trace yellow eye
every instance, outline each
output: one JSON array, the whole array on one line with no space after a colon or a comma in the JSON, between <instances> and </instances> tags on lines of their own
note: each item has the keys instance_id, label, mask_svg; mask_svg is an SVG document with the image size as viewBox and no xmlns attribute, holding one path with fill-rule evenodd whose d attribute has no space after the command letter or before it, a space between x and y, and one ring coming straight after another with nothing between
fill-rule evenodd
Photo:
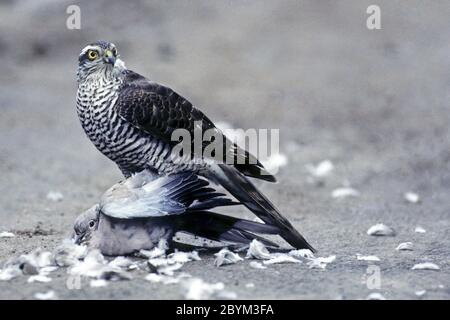
<instances>
[{"instance_id":1,"label":"yellow eye","mask_svg":"<svg viewBox=\"0 0 450 320\"><path fill-rule=\"evenodd\" d=\"M97 52L93 50L89 50L88 53L88 57L90 61L91 59L91 61L97 58L98 57L98 53Z\"/></svg>"}]
</instances>

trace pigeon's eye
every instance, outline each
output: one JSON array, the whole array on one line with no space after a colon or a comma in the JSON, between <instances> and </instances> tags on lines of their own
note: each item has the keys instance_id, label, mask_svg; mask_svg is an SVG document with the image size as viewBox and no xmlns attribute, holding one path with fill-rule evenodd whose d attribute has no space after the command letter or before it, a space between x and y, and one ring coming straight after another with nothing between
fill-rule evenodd
<instances>
[{"instance_id":1,"label":"pigeon's eye","mask_svg":"<svg viewBox=\"0 0 450 320\"><path fill-rule=\"evenodd\" d=\"M87 55L89 59L89 60L93 61L94 60L98 57L98 55L97 51L93 50L89 50Z\"/></svg>"},{"instance_id":2,"label":"pigeon's eye","mask_svg":"<svg viewBox=\"0 0 450 320\"><path fill-rule=\"evenodd\" d=\"M118 55L118 52L116 48L113 48L112 51L113 55L116 56Z\"/></svg>"},{"instance_id":3,"label":"pigeon's eye","mask_svg":"<svg viewBox=\"0 0 450 320\"><path fill-rule=\"evenodd\" d=\"M90 220L89 223L89 228L93 228L95 225L95 221L94 220Z\"/></svg>"}]
</instances>

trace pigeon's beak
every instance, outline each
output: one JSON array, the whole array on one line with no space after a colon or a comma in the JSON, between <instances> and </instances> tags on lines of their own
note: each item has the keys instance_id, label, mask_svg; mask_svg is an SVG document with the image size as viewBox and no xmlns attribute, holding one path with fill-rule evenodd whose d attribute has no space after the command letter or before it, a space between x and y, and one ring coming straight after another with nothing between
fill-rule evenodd
<instances>
[{"instance_id":1,"label":"pigeon's beak","mask_svg":"<svg viewBox=\"0 0 450 320\"><path fill-rule=\"evenodd\" d=\"M104 62L112 65L113 66L115 65L116 59L116 58L110 50L106 50L103 58Z\"/></svg>"},{"instance_id":2,"label":"pigeon's beak","mask_svg":"<svg viewBox=\"0 0 450 320\"><path fill-rule=\"evenodd\" d=\"M72 237L72 239L75 244L80 245L82 243L84 236L84 234L80 234L78 235L74 233Z\"/></svg>"}]
</instances>

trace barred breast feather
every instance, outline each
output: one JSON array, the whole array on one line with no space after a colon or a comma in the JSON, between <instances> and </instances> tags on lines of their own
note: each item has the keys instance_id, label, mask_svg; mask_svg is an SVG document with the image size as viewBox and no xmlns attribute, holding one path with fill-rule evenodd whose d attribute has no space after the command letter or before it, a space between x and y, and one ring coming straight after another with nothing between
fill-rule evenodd
<instances>
[{"instance_id":1,"label":"barred breast feather","mask_svg":"<svg viewBox=\"0 0 450 320\"><path fill-rule=\"evenodd\" d=\"M117 164L126 175L146 168L161 173L171 173L204 166L192 163L179 163L175 165L170 159L171 144L170 140L143 131L133 123L127 120L123 103L132 97L137 98L133 94L128 96L129 92L122 89L127 88L123 81L99 79L95 81L84 82L79 85L77 96L77 111L82 126L86 134L99 151ZM128 111L129 116L133 112L138 112L138 105L130 103ZM137 104L139 101L134 100Z\"/></svg>"}]
</instances>

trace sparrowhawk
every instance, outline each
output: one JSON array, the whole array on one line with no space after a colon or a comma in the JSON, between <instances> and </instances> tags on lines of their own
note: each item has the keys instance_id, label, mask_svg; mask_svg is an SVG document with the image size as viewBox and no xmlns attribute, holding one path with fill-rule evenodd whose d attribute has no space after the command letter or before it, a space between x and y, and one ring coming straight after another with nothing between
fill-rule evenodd
<instances>
[{"instance_id":1,"label":"sparrowhawk","mask_svg":"<svg viewBox=\"0 0 450 320\"><path fill-rule=\"evenodd\" d=\"M229 146L224 153L233 155L237 159L246 160L229 163L213 161L209 158L195 155L188 160L178 161L172 154L172 150L178 142L172 140L172 133L177 129L185 129L193 135L196 124L200 124L202 130L211 130L220 133L212 121L188 101L171 89L150 80L126 68L119 56L115 45L109 42L99 41L85 47L79 55L77 105L78 116L88 137L101 152L117 164L126 177L146 169L160 175L188 172L194 172L222 186L267 224L274 225L278 227L283 238L294 247L314 250L286 218L282 216L272 203L255 187L248 177L275 182L275 177L267 172L259 161L247 151L242 149L223 136L224 146Z\"/></svg>"}]
</instances>

